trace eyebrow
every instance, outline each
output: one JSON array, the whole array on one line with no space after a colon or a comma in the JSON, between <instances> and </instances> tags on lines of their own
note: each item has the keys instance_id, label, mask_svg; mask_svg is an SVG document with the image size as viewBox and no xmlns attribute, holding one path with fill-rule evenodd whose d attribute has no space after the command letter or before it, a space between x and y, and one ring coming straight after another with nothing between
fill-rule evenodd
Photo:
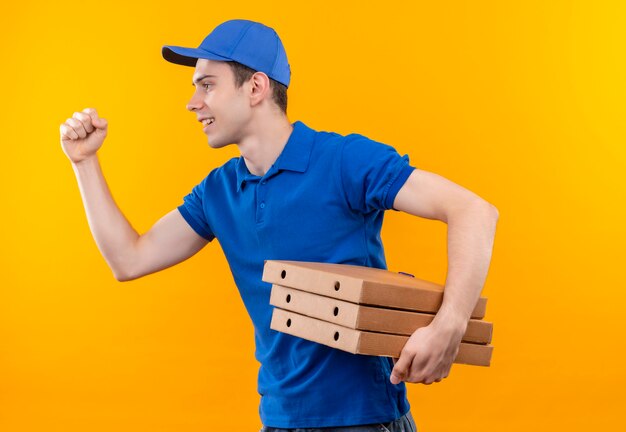
<instances>
[{"instance_id":1,"label":"eyebrow","mask_svg":"<svg viewBox=\"0 0 626 432\"><path fill-rule=\"evenodd\" d=\"M193 86L194 86L201 81L206 78L217 78L217 76L215 75L203 75L193 80L192 85Z\"/></svg>"}]
</instances>

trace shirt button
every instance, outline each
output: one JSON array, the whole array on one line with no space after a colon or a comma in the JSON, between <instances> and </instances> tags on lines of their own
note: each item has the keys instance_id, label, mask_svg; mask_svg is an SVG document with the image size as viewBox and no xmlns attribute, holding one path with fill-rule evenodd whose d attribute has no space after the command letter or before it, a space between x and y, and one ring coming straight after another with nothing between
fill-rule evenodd
<instances>
[{"instance_id":1,"label":"shirt button","mask_svg":"<svg viewBox=\"0 0 626 432\"><path fill-rule=\"evenodd\" d=\"M264 180L260 183L263 185L264 185L268 182L265 180Z\"/></svg>"},{"instance_id":2,"label":"shirt button","mask_svg":"<svg viewBox=\"0 0 626 432\"><path fill-rule=\"evenodd\" d=\"M261 210L262 209L265 208L265 204L263 201L260 205Z\"/></svg>"}]
</instances>

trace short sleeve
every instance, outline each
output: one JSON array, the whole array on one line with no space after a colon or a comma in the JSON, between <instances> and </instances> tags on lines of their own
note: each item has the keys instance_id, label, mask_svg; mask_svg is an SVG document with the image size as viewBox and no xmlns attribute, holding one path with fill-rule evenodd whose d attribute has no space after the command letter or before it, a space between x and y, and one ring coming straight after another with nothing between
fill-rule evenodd
<instances>
[{"instance_id":1,"label":"short sleeve","mask_svg":"<svg viewBox=\"0 0 626 432\"><path fill-rule=\"evenodd\" d=\"M203 206L203 202L205 195L205 189L207 178L205 178L202 182L195 186L190 193L183 198L183 204L178 207L179 212L196 233L211 242L215 237L207 221Z\"/></svg>"},{"instance_id":2,"label":"short sleeve","mask_svg":"<svg viewBox=\"0 0 626 432\"><path fill-rule=\"evenodd\" d=\"M377 142L358 134L353 134L345 137L341 151L340 172L342 185L349 205L352 210L367 213L376 210L393 210L393 202L398 192L414 169L409 163L408 155L400 156L394 148L388 145Z\"/></svg>"}]
</instances>

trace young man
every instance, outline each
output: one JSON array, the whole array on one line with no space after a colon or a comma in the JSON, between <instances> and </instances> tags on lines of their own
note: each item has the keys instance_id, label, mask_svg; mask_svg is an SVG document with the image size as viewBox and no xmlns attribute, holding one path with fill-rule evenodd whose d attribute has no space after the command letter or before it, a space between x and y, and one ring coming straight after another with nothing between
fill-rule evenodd
<instances>
[{"instance_id":1,"label":"young man","mask_svg":"<svg viewBox=\"0 0 626 432\"><path fill-rule=\"evenodd\" d=\"M233 276L255 328L256 357L260 364L257 387L261 396L260 415L266 431L300 428L360 431L379 430L415 430L404 382L431 384L447 377L472 311L480 295L489 265L498 213L495 207L471 192L435 174L413 168L406 155L402 157L391 147L354 133L346 136L313 130L300 121L290 123L286 115L286 90L290 82L290 67L282 44L275 30L253 21L230 20L215 28L197 48L165 46L161 52L167 61L196 68L192 80L195 90L187 108L195 113L213 149L236 143L242 155L211 171L183 200L183 204L164 216L144 235L137 234L114 203L100 169L97 152L106 137L107 123L93 108L76 113L61 126L61 144L75 171L91 230L99 248L118 281L131 280L166 268L189 258L217 236L229 263ZM384 211L391 209L447 222L449 264L444 301L432 324L413 333L398 359L355 355L271 330L270 284L261 281L264 259L342 263L387 268L380 233Z\"/></svg>"}]
</instances>

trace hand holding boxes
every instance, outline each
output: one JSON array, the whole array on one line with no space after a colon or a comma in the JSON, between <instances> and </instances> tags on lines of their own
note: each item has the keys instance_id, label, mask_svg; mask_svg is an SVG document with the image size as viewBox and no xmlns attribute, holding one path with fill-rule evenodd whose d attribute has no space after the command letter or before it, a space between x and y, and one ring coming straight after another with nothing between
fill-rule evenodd
<instances>
[{"instance_id":1,"label":"hand holding boxes","mask_svg":"<svg viewBox=\"0 0 626 432\"><path fill-rule=\"evenodd\" d=\"M443 286L407 275L374 268L341 264L266 260L262 280L273 284L270 302L275 307L270 327L275 330L357 354L397 357L411 334L418 328L429 325L443 300ZM483 320L487 298L480 297L459 348L455 363L489 366L493 348L491 344L492 324Z\"/></svg>"}]
</instances>

